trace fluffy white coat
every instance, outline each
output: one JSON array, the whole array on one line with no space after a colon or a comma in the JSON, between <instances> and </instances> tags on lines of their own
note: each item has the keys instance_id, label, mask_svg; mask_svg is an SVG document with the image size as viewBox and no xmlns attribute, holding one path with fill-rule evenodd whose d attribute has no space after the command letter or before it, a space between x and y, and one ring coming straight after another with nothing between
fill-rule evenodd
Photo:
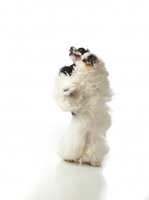
<instances>
[{"instance_id":1,"label":"fluffy white coat","mask_svg":"<svg viewBox=\"0 0 149 200\"><path fill-rule=\"evenodd\" d=\"M111 124L111 118L109 112L109 106L106 104L111 100L112 94L109 84L108 77L108 73L106 69L103 61L95 55L88 52L83 55L80 61L77 62L74 72L72 76L67 76L61 73L56 79L55 84L53 92L53 97L57 104L62 110L74 113L75 115L72 116L71 122L68 128L62 137L59 146L58 154L65 160L77 162L76 161L80 160L85 163L89 163L93 166L99 166L103 160L104 156L108 153L109 149L108 145L105 138L106 137L106 133L109 128ZM83 62L83 60L88 58L91 54L96 58L95 62L92 66L87 63Z\"/></svg>"}]
</instances>

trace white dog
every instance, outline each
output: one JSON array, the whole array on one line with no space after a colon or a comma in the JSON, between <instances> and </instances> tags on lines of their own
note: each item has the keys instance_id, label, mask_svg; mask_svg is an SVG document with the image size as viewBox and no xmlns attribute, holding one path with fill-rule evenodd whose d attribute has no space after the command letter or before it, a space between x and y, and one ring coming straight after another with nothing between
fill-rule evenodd
<instances>
[{"instance_id":1,"label":"white dog","mask_svg":"<svg viewBox=\"0 0 149 200\"><path fill-rule=\"evenodd\" d=\"M53 92L53 97L57 104L62 110L72 112L72 119L70 124L67 130L63 135L59 145L58 155L67 161L80 161L85 163L89 163L93 166L99 166L103 160L104 156L108 153L109 149L108 145L105 138L106 137L106 133L109 128L111 124L111 118L109 112L109 106L106 104L111 100L112 94L109 84L108 77L108 73L106 69L103 61L95 55L89 52L82 55L80 60L76 62L76 66L71 76L67 75L61 74L56 78L56 80Z\"/></svg>"}]
</instances>

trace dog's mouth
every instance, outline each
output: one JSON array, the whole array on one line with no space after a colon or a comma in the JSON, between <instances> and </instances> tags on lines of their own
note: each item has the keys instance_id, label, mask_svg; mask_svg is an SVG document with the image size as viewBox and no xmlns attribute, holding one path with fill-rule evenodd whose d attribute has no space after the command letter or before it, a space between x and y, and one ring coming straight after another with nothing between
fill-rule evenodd
<instances>
[{"instance_id":1,"label":"dog's mouth","mask_svg":"<svg viewBox=\"0 0 149 200\"><path fill-rule=\"evenodd\" d=\"M82 55L78 52L79 53L75 52L71 52L70 51L69 56L75 55L74 56L80 57Z\"/></svg>"}]
</instances>

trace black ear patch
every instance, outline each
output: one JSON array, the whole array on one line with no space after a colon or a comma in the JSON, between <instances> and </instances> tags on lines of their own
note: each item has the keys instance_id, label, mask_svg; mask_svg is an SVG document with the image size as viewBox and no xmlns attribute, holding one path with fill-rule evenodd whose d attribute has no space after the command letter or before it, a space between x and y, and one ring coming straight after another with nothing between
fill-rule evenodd
<instances>
[{"instance_id":1,"label":"black ear patch","mask_svg":"<svg viewBox=\"0 0 149 200\"><path fill-rule=\"evenodd\" d=\"M83 55L85 53L89 52L88 48L86 51L84 48L78 48L77 50Z\"/></svg>"},{"instance_id":2,"label":"black ear patch","mask_svg":"<svg viewBox=\"0 0 149 200\"><path fill-rule=\"evenodd\" d=\"M77 65L73 64L69 66L65 66L60 69L59 74L62 73L66 75L68 74L70 77L72 75L74 68L74 67Z\"/></svg>"},{"instance_id":3,"label":"black ear patch","mask_svg":"<svg viewBox=\"0 0 149 200\"><path fill-rule=\"evenodd\" d=\"M92 66L96 63L97 57L91 54L92 55L90 55L86 58L82 60L83 62L90 66Z\"/></svg>"}]
</instances>

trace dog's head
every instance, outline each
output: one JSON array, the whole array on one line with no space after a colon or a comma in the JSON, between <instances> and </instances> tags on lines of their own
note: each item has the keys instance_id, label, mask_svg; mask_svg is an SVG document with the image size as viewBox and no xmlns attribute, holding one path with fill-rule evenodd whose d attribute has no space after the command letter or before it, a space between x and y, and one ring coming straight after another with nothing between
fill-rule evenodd
<instances>
[{"instance_id":1,"label":"dog's head","mask_svg":"<svg viewBox=\"0 0 149 200\"><path fill-rule=\"evenodd\" d=\"M81 60L82 55L85 53L89 52L88 48L87 50L81 47L81 48L76 49L76 48L72 46L69 50L69 55L71 59L73 62L74 63L75 63L79 60Z\"/></svg>"}]
</instances>

